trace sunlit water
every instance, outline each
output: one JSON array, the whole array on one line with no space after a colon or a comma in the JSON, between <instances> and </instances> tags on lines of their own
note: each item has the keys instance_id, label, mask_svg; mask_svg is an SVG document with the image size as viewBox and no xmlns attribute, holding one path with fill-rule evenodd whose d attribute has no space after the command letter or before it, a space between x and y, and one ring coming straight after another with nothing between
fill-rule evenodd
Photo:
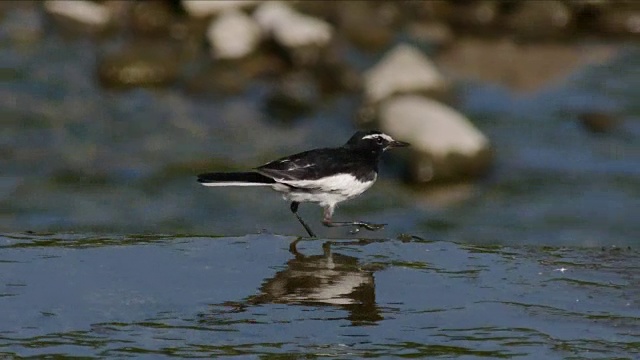
<instances>
[{"instance_id":1,"label":"sunlit water","mask_svg":"<svg viewBox=\"0 0 640 360\"><path fill-rule=\"evenodd\" d=\"M99 236L56 234L16 234L0 237L0 356L66 355L120 357L197 357L284 354L317 357L341 357L438 356L464 358L482 357L547 359L634 358L640 355L640 253L624 248L479 247L439 241L429 241L403 236L399 239L302 240L291 250L292 237L257 235L234 238L150 236Z\"/></svg>"}]
</instances>

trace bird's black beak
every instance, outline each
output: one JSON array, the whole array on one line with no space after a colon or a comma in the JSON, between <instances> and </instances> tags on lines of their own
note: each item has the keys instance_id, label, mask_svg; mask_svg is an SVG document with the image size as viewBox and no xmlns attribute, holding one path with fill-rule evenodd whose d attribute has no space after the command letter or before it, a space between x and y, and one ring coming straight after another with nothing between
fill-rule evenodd
<instances>
[{"instance_id":1,"label":"bird's black beak","mask_svg":"<svg viewBox=\"0 0 640 360\"><path fill-rule=\"evenodd\" d=\"M410 146L410 143L399 141L394 140L393 142L389 143L388 148L409 147L407 146Z\"/></svg>"}]
</instances>

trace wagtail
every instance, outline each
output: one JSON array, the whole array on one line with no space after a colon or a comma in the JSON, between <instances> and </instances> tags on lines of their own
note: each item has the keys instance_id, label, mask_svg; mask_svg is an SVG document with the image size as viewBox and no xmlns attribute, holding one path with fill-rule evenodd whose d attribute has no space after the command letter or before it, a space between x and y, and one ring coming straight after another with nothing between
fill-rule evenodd
<instances>
[{"instance_id":1,"label":"wagtail","mask_svg":"<svg viewBox=\"0 0 640 360\"><path fill-rule=\"evenodd\" d=\"M315 149L292 155L267 163L248 172L212 172L198 175L198 181L206 186L270 186L273 190L283 193L284 200L291 201L290 209L311 237L317 237L297 212L300 203L305 202L318 203L324 210L322 224L328 227L343 226L356 226L356 231L362 228L375 231L383 228L385 224L375 224L361 221L333 222L331 218L338 203L355 197L361 194L373 185L377 178L379 160L384 151L392 148L409 146L408 143L395 140L390 136L379 131L358 131L342 147Z\"/></svg>"}]
</instances>

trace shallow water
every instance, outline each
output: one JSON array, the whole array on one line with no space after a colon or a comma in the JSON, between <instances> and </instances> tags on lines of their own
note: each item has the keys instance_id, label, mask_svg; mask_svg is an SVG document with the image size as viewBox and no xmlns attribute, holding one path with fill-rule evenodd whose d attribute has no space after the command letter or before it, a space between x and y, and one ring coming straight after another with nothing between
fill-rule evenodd
<instances>
[{"instance_id":1,"label":"shallow water","mask_svg":"<svg viewBox=\"0 0 640 360\"><path fill-rule=\"evenodd\" d=\"M474 246L404 237L400 239L300 240L294 253L288 248L295 238L270 235L255 235L239 237L99 236L76 234L14 234L0 237L0 356L66 355L120 357L183 357L296 355L314 357L399 357L433 356L463 358L634 358L640 355L639 252L624 248L578 248Z\"/></svg>"}]
</instances>

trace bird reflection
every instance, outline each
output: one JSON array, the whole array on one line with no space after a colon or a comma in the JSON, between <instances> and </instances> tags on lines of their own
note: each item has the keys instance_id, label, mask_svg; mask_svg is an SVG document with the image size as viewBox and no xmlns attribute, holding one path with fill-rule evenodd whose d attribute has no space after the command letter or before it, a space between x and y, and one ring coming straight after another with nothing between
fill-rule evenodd
<instances>
[{"instance_id":1,"label":"bird reflection","mask_svg":"<svg viewBox=\"0 0 640 360\"><path fill-rule=\"evenodd\" d=\"M375 301L375 286L373 270L366 270L361 267L357 258L331 252L331 242L323 243L323 254L307 256L297 250L298 241L293 242L290 247L290 251L295 257L287 262L287 268L277 273L271 278L265 280L260 288L260 293L247 299L247 304L264 304L268 303L310 305L317 306L334 306L342 308L349 312L348 319L355 325L363 325L372 324L382 319L379 309ZM363 244L361 241L353 244Z\"/></svg>"}]
</instances>

